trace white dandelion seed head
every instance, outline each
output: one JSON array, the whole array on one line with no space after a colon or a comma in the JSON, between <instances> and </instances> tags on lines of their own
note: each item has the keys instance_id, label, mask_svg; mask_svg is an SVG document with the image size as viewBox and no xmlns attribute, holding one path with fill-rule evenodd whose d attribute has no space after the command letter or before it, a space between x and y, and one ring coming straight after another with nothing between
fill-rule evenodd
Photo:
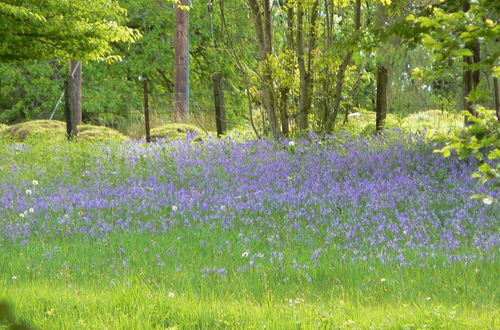
<instances>
[{"instance_id":1,"label":"white dandelion seed head","mask_svg":"<svg viewBox=\"0 0 500 330\"><path fill-rule=\"evenodd\" d=\"M482 200L484 204L489 205L491 205L493 202L493 200L489 198L485 198Z\"/></svg>"},{"instance_id":2,"label":"white dandelion seed head","mask_svg":"<svg viewBox=\"0 0 500 330\"><path fill-rule=\"evenodd\" d=\"M294 147L295 146L295 142L292 140L288 142L288 144L290 147Z\"/></svg>"},{"instance_id":3,"label":"white dandelion seed head","mask_svg":"<svg viewBox=\"0 0 500 330\"><path fill-rule=\"evenodd\" d=\"M178 207L175 205L173 205L171 209L173 210L171 211L175 211L173 212L177 211Z\"/></svg>"}]
</instances>

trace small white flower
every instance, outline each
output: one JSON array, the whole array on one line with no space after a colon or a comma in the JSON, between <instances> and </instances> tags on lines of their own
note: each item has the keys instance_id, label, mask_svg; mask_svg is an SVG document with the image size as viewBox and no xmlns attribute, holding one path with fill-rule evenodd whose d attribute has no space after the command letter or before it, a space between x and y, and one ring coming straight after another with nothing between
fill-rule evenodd
<instances>
[{"instance_id":1,"label":"small white flower","mask_svg":"<svg viewBox=\"0 0 500 330\"><path fill-rule=\"evenodd\" d=\"M357 112L353 113L348 114L348 117L360 117L361 115L361 113Z\"/></svg>"},{"instance_id":2,"label":"small white flower","mask_svg":"<svg viewBox=\"0 0 500 330\"><path fill-rule=\"evenodd\" d=\"M30 208L29 211L29 213L34 213L34 208Z\"/></svg>"},{"instance_id":3,"label":"small white flower","mask_svg":"<svg viewBox=\"0 0 500 330\"><path fill-rule=\"evenodd\" d=\"M428 301L432 299L432 298L430 296L425 299Z\"/></svg>"},{"instance_id":4,"label":"small white flower","mask_svg":"<svg viewBox=\"0 0 500 330\"><path fill-rule=\"evenodd\" d=\"M12 280L17 280L17 276L12 276Z\"/></svg>"},{"instance_id":5,"label":"small white flower","mask_svg":"<svg viewBox=\"0 0 500 330\"><path fill-rule=\"evenodd\" d=\"M32 195L32 191L28 189L25 191L26 196L27 195Z\"/></svg>"},{"instance_id":6,"label":"small white flower","mask_svg":"<svg viewBox=\"0 0 500 330\"><path fill-rule=\"evenodd\" d=\"M484 198L483 201L483 203L487 205L491 205L493 202L493 200L489 198Z\"/></svg>"},{"instance_id":7,"label":"small white flower","mask_svg":"<svg viewBox=\"0 0 500 330\"><path fill-rule=\"evenodd\" d=\"M175 211L173 212L177 211L178 207L175 205L173 205L171 209L173 210L171 211Z\"/></svg>"},{"instance_id":8,"label":"small white flower","mask_svg":"<svg viewBox=\"0 0 500 330\"><path fill-rule=\"evenodd\" d=\"M290 147L294 147L295 146L295 142L292 140L291 141L290 140L288 144Z\"/></svg>"},{"instance_id":9,"label":"small white flower","mask_svg":"<svg viewBox=\"0 0 500 330\"><path fill-rule=\"evenodd\" d=\"M385 278L381 278L380 280L382 283L387 281Z\"/></svg>"},{"instance_id":10,"label":"small white flower","mask_svg":"<svg viewBox=\"0 0 500 330\"><path fill-rule=\"evenodd\" d=\"M244 251L241 256L244 258L245 258L249 256L249 252L248 251Z\"/></svg>"},{"instance_id":11,"label":"small white flower","mask_svg":"<svg viewBox=\"0 0 500 330\"><path fill-rule=\"evenodd\" d=\"M20 212L19 217L24 218L25 217L24 213L21 213Z\"/></svg>"},{"instance_id":12,"label":"small white flower","mask_svg":"<svg viewBox=\"0 0 500 330\"><path fill-rule=\"evenodd\" d=\"M174 298L175 297L175 293L171 291L169 292L168 293L168 297L170 298Z\"/></svg>"},{"instance_id":13,"label":"small white flower","mask_svg":"<svg viewBox=\"0 0 500 330\"><path fill-rule=\"evenodd\" d=\"M342 16L340 16L335 14L334 13L333 18L334 23L338 24L339 23L343 20Z\"/></svg>"},{"instance_id":14,"label":"small white flower","mask_svg":"<svg viewBox=\"0 0 500 330\"><path fill-rule=\"evenodd\" d=\"M35 187L36 186L40 183L36 180L33 180L32 183Z\"/></svg>"},{"instance_id":15,"label":"small white flower","mask_svg":"<svg viewBox=\"0 0 500 330\"><path fill-rule=\"evenodd\" d=\"M225 206L223 205L221 205L220 210L223 210L221 211L225 210Z\"/></svg>"}]
</instances>

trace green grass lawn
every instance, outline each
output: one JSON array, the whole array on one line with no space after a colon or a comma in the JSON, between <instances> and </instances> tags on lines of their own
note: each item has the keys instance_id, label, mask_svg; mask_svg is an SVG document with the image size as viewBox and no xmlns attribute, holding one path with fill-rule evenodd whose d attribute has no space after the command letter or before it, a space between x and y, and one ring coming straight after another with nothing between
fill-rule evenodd
<instances>
[{"instance_id":1,"label":"green grass lawn","mask_svg":"<svg viewBox=\"0 0 500 330\"><path fill-rule=\"evenodd\" d=\"M112 235L107 240L96 240L82 237L70 240L35 240L27 246L11 246L3 244L0 250L0 258L7 261L1 269L0 296L13 303L18 317L44 329L99 329L230 328L315 329L343 328L410 329L433 328L466 329L493 329L499 327L497 296L497 264L486 263L472 268L460 264L443 266L439 259L431 261L437 268L406 267L401 268L375 263L341 264L324 260L311 274L316 280L309 282L304 272L296 274L291 265L271 265L265 262L245 273L231 272L220 274L215 270L200 274L200 269L209 269L213 264L229 269L245 264L244 249L221 247L222 242L214 237L236 238L238 232L214 233L191 231L175 231L165 235L127 234ZM302 260L301 250L290 247L283 252ZM250 250L269 251L269 246L250 246Z\"/></svg>"}]
</instances>

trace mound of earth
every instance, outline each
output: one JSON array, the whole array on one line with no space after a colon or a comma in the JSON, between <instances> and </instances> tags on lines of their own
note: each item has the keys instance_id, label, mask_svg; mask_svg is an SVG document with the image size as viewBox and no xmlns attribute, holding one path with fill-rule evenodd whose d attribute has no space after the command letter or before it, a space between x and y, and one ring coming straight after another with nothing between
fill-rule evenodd
<instances>
[{"instance_id":1,"label":"mound of earth","mask_svg":"<svg viewBox=\"0 0 500 330\"><path fill-rule=\"evenodd\" d=\"M196 126L189 124L176 123L172 123L153 128L151 131L151 137L153 141L160 139L168 138L169 140L173 140L184 139L191 135L197 135L194 139L196 141L200 141L204 134L202 130Z\"/></svg>"},{"instance_id":2,"label":"mound of earth","mask_svg":"<svg viewBox=\"0 0 500 330\"><path fill-rule=\"evenodd\" d=\"M29 121L13 125L2 131L0 134L5 136L6 135L18 141L22 141L29 137L29 136L38 135L49 138L56 138L60 136L64 136L66 128L66 124L62 121L50 120L36 120L32 121Z\"/></svg>"},{"instance_id":3,"label":"mound of earth","mask_svg":"<svg viewBox=\"0 0 500 330\"><path fill-rule=\"evenodd\" d=\"M103 126L98 126L92 125L85 124L78 126L78 139L91 141L98 140L126 141L130 139L121 133L113 129Z\"/></svg>"},{"instance_id":4,"label":"mound of earth","mask_svg":"<svg viewBox=\"0 0 500 330\"><path fill-rule=\"evenodd\" d=\"M64 141L66 137L66 126L65 122L53 120L35 120L21 123L11 126L2 131L0 129L0 135L9 137L17 141L23 141L27 138L37 136L37 137L51 139L55 141ZM115 130L107 127L83 124L78 126L78 139L81 140L92 141L107 140L124 141L129 139L127 137Z\"/></svg>"}]
</instances>

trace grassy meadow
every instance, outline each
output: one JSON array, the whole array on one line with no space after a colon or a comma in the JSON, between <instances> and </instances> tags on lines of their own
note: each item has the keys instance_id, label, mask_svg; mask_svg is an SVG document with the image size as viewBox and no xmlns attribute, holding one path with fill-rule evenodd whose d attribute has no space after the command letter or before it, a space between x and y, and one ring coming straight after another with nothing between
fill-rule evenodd
<instances>
[{"instance_id":1,"label":"grassy meadow","mask_svg":"<svg viewBox=\"0 0 500 330\"><path fill-rule=\"evenodd\" d=\"M471 194L486 193L498 199L499 192L478 184L471 176L477 164L472 159L444 158L432 151L437 147L418 133L391 131L382 136L363 137L343 131L322 140L313 134L296 140L276 142L266 140L197 138L189 132L186 139L161 138L149 145L137 140L98 138L68 143L34 135L19 142L7 135L0 139L0 329L19 327L42 329L368 329L499 329L499 204L470 199ZM363 119L364 114L351 120Z\"/></svg>"}]
</instances>

